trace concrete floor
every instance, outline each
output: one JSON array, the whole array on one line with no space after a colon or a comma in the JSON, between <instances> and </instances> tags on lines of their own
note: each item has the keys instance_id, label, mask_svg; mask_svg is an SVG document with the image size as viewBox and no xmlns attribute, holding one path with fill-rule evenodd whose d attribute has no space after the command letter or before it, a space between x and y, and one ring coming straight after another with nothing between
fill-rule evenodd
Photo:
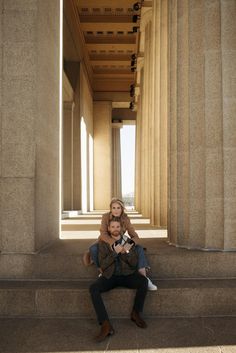
<instances>
[{"instance_id":1,"label":"concrete floor","mask_svg":"<svg viewBox=\"0 0 236 353\"><path fill-rule=\"evenodd\" d=\"M117 319L112 321L115 331L115 335L101 343L95 343L93 340L94 335L98 332L99 328L95 320L83 319L0 319L0 353L12 352L17 353L23 352L28 353L48 353L105 352L154 353L152 352L166 353L236 353L236 317L226 317L224 318L199 318L187 319L183 318L155 319L147 319L148 328L143 330L136 327L134 323L126 319Z\"/></svg>"}]
</instances>

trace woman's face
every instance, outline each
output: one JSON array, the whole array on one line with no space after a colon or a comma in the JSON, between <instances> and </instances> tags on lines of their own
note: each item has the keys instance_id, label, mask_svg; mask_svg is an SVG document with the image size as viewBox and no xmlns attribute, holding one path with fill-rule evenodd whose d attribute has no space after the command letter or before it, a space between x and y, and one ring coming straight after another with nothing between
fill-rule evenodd
<instances>
[{"instance_id":1,"label":"woman's face","mask_svg":"<svg viewBox=\"0 0 236 353\"><path fill-rule=\"evenodd\" d=\"M122 212L122 206L121 208L120 204L115 202L115 204L114 202L111 206L111 212L114 217L120 217Z\"/></svg>"}]
</instances>

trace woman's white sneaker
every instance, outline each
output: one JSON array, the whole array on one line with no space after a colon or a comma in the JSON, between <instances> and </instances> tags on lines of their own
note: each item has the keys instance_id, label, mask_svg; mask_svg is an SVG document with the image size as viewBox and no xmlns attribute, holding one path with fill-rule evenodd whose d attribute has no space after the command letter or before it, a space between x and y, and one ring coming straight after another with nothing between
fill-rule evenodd
<instances>
[{"instance_id":1,"label":"woman's white sneaker","mask_svg":"<svg viewBox=\"0 0 236 353\"><path fill-rule=\"evenodd\" d=\"M157 286L153 284L151 280L147 277L148 281L148 290L152 291L156 291L157 290Z\"/></svg>"}]
</instances>

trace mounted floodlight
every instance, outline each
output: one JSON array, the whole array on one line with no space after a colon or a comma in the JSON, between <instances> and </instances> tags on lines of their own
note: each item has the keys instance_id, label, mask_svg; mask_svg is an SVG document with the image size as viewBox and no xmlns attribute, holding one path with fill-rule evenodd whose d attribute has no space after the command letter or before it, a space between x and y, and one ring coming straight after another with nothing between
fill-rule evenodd
<instances>
[{"instance_id":1,"label":"mounted floodlight","mask_svg":"<svg viewBox=\"0 0 236 353\"><path fill-rule=\"evenodd\" d=\"M130 97L134 97L135 93L135 85L133 84L131 85L130 86Z\"/></svg>"},{"instance_id":2,"label":"mounted floodlight","mask_svg":"<svg viewBox=\"0 0 236 353\"><path fill-rule=\"evenodd\" d=\"M133 9L133 10L137 11L141 9L141 2L136 2L135 4L134 2Z\"/></svg>"},{"instance_id":3,"label":"mounted floodlight","mask_svg":"<svg viewBox=\"0 0 236 353\"><path fill-rule=\"evenodd\" d=\"M140 16L140 15L133 15L132 20L132 22L137 23L138 19L139 21L141 17Z\"/></svg>"}]
</instances>

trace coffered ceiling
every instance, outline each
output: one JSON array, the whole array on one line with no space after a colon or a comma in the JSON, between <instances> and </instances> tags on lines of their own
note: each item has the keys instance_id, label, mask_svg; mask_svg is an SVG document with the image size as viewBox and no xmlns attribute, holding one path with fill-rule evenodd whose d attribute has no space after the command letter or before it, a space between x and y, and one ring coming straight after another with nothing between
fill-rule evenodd
<instances>
[{"instance_id":1,"label":"coffered ceiling","mask_svg":"<svg viewBox=\"0 0 236 353\"><path fill-rule=\"evenodd\" d=\"M76 47L80 54L79 60L84 62L92 84L94 92L129 92L131 83L134 83L135 73L131 71L131 55L137 52L138 40L139 32L132 28L139 26L139 18L137 23L133 22L133 15L140 15L140 10L136 11L132 9L136 0L64 0L65 13L67 22L73 35L73 40ZM70 51L68 47L67 56L74 55L68 54ZM70 57L66 60L72 60Z\"/></svg>"}]
</instances>

